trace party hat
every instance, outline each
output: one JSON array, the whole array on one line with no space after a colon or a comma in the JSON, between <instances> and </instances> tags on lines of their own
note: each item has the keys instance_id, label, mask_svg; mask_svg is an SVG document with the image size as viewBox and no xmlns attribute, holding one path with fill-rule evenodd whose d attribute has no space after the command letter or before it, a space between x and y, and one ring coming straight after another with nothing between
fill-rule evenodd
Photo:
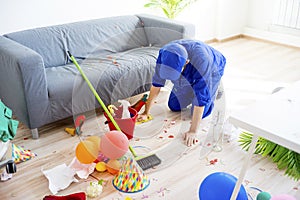
<instances>
[{"instance_id":1,"label":"party hat","mask_svg":"<svg viewBox=\"0 0 300 200\"><path fill-rule=\"evenodd\" d=\"M26 150L19 146L14 144L12 144L13 152L12 152L15 163L18 163L26 161L31 159L31 158L36 156L36 154L31 152L30 150Z\"/></svg>"},{"instance_id":2,"label":"party hat","mask_svg":"<svg viewBox=\"0 0 300 200\"><path fill-rule=\"evenodd\" d=\"M132 158L128 158L124 163L118 173L113 180L113 184L116 189L122 192L131 193L133 193L141 191L145 189L149 186L150 182L149 178L148 177Z\"/></svg>"}]
</instances>

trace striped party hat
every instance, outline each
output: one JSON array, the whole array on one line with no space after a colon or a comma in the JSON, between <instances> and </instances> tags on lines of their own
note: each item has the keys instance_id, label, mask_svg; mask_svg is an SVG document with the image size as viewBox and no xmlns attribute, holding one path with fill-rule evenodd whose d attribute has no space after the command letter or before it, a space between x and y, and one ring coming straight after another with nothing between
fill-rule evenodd
<instances>
[{"instance_id":1,"label":"striped party hat","mask_svg":"<svg viewBox=\"0 0 300 200\"><path fill-rule=\"evenodd\" d=\"M141 191L145 189L149 186L150 182L149 178L132 158L128 158L128 159L124 161L124 163L118 173L113 180L113 184L116 189L122 192L129 193L133 193Z\"/></svg>"},{"instance_id":2,"label":"striped party hat","mask_svg":"<svg viewBox=\"0 0 300 200\"><path fill-rule=\"evenodd\" d=\"M17 163L24 162L31 159L32 158L36 156L37 155L29 150L26 150L19 146L14 144L12 144L12 156L14 159L14 161L17 165Z\"/></svg>"}]
</instances>

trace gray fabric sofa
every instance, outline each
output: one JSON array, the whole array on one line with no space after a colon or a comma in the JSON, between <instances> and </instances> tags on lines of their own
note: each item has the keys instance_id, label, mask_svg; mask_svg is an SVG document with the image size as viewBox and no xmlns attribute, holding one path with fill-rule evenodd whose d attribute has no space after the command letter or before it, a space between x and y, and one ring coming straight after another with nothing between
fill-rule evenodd
<instances>
[{"instance_id":1,"label":"gray fabric sofa","mask_svg":"<svg viewBox=\"0 0 300 200\"><path fill-rule=\"evenodd\" d=\"M16 115L18 120L25 124L31 130L33 138L38 138L38 129L44 125L72 116L95 109L100 106L68 56L67 51L71 52L76 59L106 105L113 103L119 100L145 92L149 90L159 48L171 40L194 37L195 30L194 25L155 16L143 14L139 15L117 16L39 28L10 33L0 36L0 98Z\"/></svg>"}]
</instances>

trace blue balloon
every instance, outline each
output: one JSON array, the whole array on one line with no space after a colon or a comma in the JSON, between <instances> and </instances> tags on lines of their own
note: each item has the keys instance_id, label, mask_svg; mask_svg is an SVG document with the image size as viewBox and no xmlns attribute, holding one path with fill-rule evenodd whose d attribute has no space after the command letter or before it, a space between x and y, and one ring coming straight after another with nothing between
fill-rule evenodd
<instances>
[{"instance_id":1,"label":"blue balloon","mask_svg":"<svg viewBox=\"0 0 300 200\"><path fill-rule=\"evenodd\" d=\"M221 172L217 172L211 174L204 179L200 186L199 191L199 199L202 200L230 200L232 194L236 183L237 182L237 178L227 173ZM242 184L236 200L248 200L247 192Z\"/></svg>"}]
</instances>

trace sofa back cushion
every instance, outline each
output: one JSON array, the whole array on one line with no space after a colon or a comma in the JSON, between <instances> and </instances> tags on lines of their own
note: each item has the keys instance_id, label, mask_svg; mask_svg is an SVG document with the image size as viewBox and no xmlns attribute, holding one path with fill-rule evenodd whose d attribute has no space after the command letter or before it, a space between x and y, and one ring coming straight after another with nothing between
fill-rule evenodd
<instances>
[{"instance_id":1,"label":"sofa back cushion","mask_svg":"<svg viewBox=\"0 0 300 200\"><path fill-rule=\"evenodd\" d=\"M69 61L67 54L68 50L76 57L81 58L85 58L92 54L96 49L114 52L121 52L130 49L147 45L147 39L141 22L137 16L127 16L118 16L85 21L66 24L58 25L27 30L6 34L4 36L24 45L39 53L43 58L45 67L49 67L60 66L68 63Z\"/></svg>"}]
</instances>

